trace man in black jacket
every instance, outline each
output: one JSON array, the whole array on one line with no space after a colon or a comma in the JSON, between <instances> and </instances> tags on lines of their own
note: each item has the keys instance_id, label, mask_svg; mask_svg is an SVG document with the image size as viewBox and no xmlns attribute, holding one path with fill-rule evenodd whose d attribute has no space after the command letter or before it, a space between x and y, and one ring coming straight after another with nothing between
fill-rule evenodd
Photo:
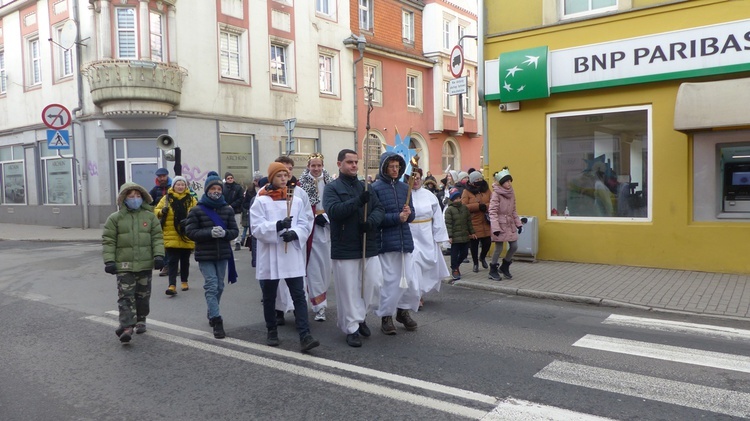
<instances>
[{"instance_id":1,"label":"man in black jacket","mask_svg":"<svg viewBox=\"0 0 750 421\"><path fill-rule=\"evenodd\" d=\"M327 185L323 197L323 206L329 216L331 233L331 255L337 307L337 325L347 335L346 340L351 347L360 347L362 344L360 336L369 337L371 332L365 321L367 312L376 308L379 300L379 287L382 283L382 271L378 257L378 246L376 240L376 233L384 215L384 210L377 197L364 189L366 184L358 179L358 155L354 150L345 149L339 152L338 159L339 177ZM363 236L366 236L365 253L363 258ZM362 265L365 265L365 279L362 279ZM365 209L367 216L365 220Z\"/></svg>"},{"instance_id":2,"label":"man in black jacket","mask_svg":"<svg viewBox=\"0 0 750 421\"><path fill-rule=\"evenodd\" d=\"M240 184L236 183L233 174L227 171L224 178L223 195L227 204L231 206L234 212L236 222L239 227L241 223L242 203L244 194L244 190ZM239 237L234 240L235 250L240 250L241 246L240 238Z\"/></svg>"}]
</instances>

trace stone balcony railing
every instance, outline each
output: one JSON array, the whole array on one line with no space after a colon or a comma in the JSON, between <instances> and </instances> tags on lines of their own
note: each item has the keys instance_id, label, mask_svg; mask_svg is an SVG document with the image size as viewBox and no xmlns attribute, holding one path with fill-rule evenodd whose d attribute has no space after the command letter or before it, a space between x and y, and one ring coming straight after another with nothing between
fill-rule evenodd
<instances>
[{"instance_id":1,"label":"stone balcony railing","mask_svg":"<svg viewBox=\"0 0 750 421\"><path fill-rule=\"evenodd\" d=\"M89 81L93 102L102 109L104 114L111 115L140 115L144 114L159 115L167 115L179 104L183 80L187 75L187 71L179 66L150 61L138 60L119 60L109 59L92 62L84 66L83 73Z\"/></svg>"}]
</instances>

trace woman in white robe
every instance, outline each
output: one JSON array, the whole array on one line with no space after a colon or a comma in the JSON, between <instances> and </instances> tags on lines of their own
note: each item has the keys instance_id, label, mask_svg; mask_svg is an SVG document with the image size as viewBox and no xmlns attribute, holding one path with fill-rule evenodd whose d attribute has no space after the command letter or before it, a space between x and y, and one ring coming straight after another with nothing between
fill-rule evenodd
<instances>
[{"instance_id":1,"label":"woman in white robe","mask_svg":"<svg viewBox=\"0 0 750 421\"><path fill-rule=\"evenodd\" d=\"M440 243L448 241L448 236L441 207L433 193L426 189L422 188L422 180L421 169L417 169L414 181L411 199L415 209L415 220L409 224L414 244L413 259L417 269L420 296L431 291L439 291L442 279L451 276L441 250Z\"/></svg>"}]
</instances>

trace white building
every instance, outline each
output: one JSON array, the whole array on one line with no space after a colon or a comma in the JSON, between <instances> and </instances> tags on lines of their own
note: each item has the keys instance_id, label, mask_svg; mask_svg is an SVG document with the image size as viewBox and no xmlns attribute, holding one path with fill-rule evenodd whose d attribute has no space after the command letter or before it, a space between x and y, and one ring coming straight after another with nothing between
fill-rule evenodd
<instances>
[{"instance_id":1,"label":"white building","mask_svg":"<svg viewBox=\"0 0 750 421\"><path fill-rule=\"evenodd\" d=\"M154 184L154 170L165 165L174 176L173 165L155 143L159 134L171 135L181 152L181 172L199 194L208 171L232 172L240 183L250 180L255 169L264 174L268 163L286 151L287 132L283 120L296 119L293 156L303 167L307 153L321 151L331 171L338 150L355 146L351 54L342 41L349 37L349 2L286 0L152 0L0 0L0 177L0 222L79 227L99 226L115 208L117 189L128 179L150 189ZM54 125L73 124L49 135L41 114L49 104L59 104L72 112L72 122L54 106L46 111L48 123ZM48 137L58 146L70 145L70 149L50 149Z\"/></svg>"}]
</instances>

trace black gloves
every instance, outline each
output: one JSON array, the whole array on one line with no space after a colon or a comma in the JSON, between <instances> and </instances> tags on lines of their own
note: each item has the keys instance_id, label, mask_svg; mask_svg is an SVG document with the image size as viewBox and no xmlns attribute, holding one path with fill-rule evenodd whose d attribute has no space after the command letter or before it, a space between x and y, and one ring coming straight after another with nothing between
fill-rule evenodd
<instances>
[{"instance_id":1,"label":"black gloves","mask_svg":"<svg viewBox=\"0 0 750 421\"><path fill-rule=\"evenodd\" d=\"M360 223L359 224L359 231L360 233L364 233L370 231L372 228L372 224L369 222L362 222Z\"/></svg>"},{"instance_id":2,"label":"black gloves","mask_svg":"<svg viewBox=\"0 0 750 421\"><path fill-rule=\"evenodd\" d=\"M523 230L523 226L519 226L518 228L517 226L517 231L519 235L521 234Z\"/></svg>"},{"instance_id":3,"label":"black gloves","mask_svg":"<svg viewBox=\"0 0 750 421\"><path fill-rule=\"evenodd\" d=\"M287 217L282 220L277 221L276 226L276 228L277 232L281 231L284 229L290 229L292 225L292 220L293 216L288 216L290 217Z\"/></svg>"},{"instance_id":4,"label":"black gloves","mask_svg":"<svg viewBox=\"0 0 750 421\"><path fill-rule=\"evenodd\" d=\"M156 256L154 259L154 268L158 270L160 270L164 268L164 258L161 256Z\"/></svg>"},{"instance_id":5,"label":"black gloves","mask_svg":"<svg viewBox=\"0 0 750 421\"><path fill-rule=\"evenodd\" d=\"M295 231L291 230L281 233L280 237L284 240L283 241L287 243L292 241L298 239L298 237Z\"/></svg>"},{"instance_id":6,"label":"black gloves","mask_svg":"<svg viewBox=\"0 0 750 421\"><path fill-rule=\"evenodd\" d=\"M499 237L501 233L500 231L496 231L492 233L494 236Z\"/></svg>"},{"instance_id":7,"label":"black gloves","mask_svg":"<svg viewBox=\"0 0 750 421\"><path fill-rule=\"evenodd\" d=\"M482 212L486 212L487 210L487 205L483 203L480 203L479 206L479 210Z\"/></svg>"},{"instance_id":8,"label":"black gloves","mask_svg":"<svg viewBox=\"0 0 750 421\"><path fill-rule=\"evenodd\" d=\"M320 214L316 216L314 221L316 225L323 227L326 225L327 221L324 215L322 214Z\"/></svg>"},{"instance_id":9,"label":"black gloves","mask_svg":"<svg viewBox=\"0 0 750 421\"><path fill-rule=\"evenodd\" d=\"M117 272L116 266L115 262L106 262L105 265L105 271L106 273L115 275Z\"/></svg>"},{"instance_id":10,"label":"black gloves","mask_svg":"<svg viewBox=\"0 0 750 421\"><path fill-rule=\"evenodd\" d=\"M370 193L368 189L360 194L359 199L362 205L368 203L370 198Z\"/></svg>"}]
</instances>

